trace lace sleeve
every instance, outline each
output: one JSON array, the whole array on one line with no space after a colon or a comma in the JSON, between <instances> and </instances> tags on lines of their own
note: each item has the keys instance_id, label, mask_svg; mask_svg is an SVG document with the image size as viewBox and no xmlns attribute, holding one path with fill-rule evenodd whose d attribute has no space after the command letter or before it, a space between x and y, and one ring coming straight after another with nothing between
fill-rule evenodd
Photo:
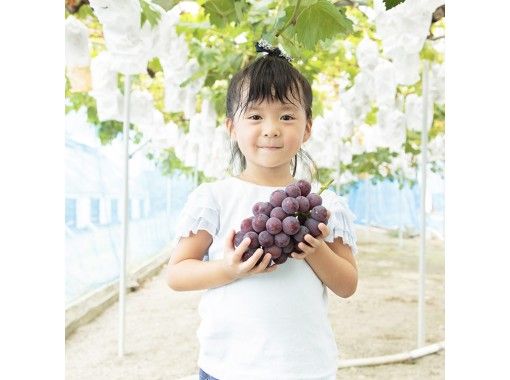
<instances>
[{"instance_id":1,"label":"lace sleeve","mask_svg":"<svg viewBox=\"0 0 510 380\"><path fill-rule=\"evenodd\" d=\"M326 190L320 195L323 199L323 204L331 213L331 215L327 225L330 230L330 234L324 239L327 242L332 243L336 237L342 237L343 243L350 246L353 254L357 253L356 237L354 227L355 216L350 210L344 197L338 195L330 190Z\"/></svg>"},{"instance_id":2,"label":"lace sleeve","mask_svg":"<svg viewBox=\"0 0 510 380\"><path fill-rule=\"evenodd\" d=\"M219 207L214 199L210 190L210 184L203 183L190 193L186 202L179 216L175 231L175 238L186 237L190 236L190 232L196 233L200 230L205 230L213 237L219 232Z\"/></svg>"}]
</instances>

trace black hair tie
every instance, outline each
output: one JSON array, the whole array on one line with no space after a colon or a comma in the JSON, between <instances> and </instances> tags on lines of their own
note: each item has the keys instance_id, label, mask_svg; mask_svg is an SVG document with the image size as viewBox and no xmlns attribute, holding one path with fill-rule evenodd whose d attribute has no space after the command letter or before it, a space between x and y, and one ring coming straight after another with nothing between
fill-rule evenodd
<instances>
[{"instance_id":1,"label":"black hair tie","mask_svg":"<svg viewBox=\"0 0 510 380\"><path fill-rule=\"evenodd\" d=\"M284 59L289 62L293 59L283 50L278 47L274 47L266 41L266 40L262 39L255 43L256 51L259 52L264 52L268 54L269 55L279 57Z\"/></svg>"}]
</instances>

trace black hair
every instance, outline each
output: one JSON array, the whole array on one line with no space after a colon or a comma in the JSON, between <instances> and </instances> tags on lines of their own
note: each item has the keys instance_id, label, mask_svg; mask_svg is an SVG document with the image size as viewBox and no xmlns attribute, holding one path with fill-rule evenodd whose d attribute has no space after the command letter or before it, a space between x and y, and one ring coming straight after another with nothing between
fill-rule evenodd
<instances>
[{"instance_id":1,"label":"black hair","mask_svg":"<svg viewBox=\"0 0 510 380\"><path fill-rule=\"evenodd\" d=\"M247 106L253 102L261 103L265 100L270 101L278 100L283 103L291 103L296 105L288 96L290 92L291 98L298 99L300 104L305 110L307 121L312 119L312 104L313 98L311 86L307 79L284 58L268 54L255 60L233 76L229 84L226 99L226 117L233 120L238 111L241 107L241 114L245 111ZM298 157L302 161L309 174L309 180L315 179L319 182L319 172L316 164L307 152L300 148L292 162L294 178L296 173ZM246 169L246 159L242 153L236 141L231 141L231 155L228 169L233 173L235 164L239 161L240 171ZM250 84L247 99L243 105L241 99L243 92Z\"/></svg>"}]
</instances>

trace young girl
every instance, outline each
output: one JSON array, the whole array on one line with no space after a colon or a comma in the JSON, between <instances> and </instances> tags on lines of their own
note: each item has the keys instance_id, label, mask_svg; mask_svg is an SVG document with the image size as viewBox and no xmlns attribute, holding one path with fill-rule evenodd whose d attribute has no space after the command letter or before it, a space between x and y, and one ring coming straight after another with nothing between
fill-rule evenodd
<instances>
[{"instance_id":1,"label":"young girl","mask_svg":"<svg viewBox=\"0 0 510 380\"><path fill-rule=\"evenodd\" d=\"M233 143L231 163L238 162L241 174L211 183L203 183L190 194L176 226L177 245L168 264L166 276L169 287L179 291L205 289L199 307L201 323L197 333L200 345L198 362L200 379L241 380L336 379L338 353L333 332L327 317L327 288L340 297L347 298L355 292L357 284L357 267L353 255L356 251L356 240L353 227L353 217L344 199L330 190L325 190L321 196L330 216L327 224L319 224L322 235L316 238L306 234L306 243L299 243L300 253L294 252L284 264L269 266L271 258L269 253L256 265L263 252L260 248L245 263L240 259L251 241L247 237L236 249L233 243L234 233L239 230L241 221L252 215L252 206L258 201L268 201L271 193L301 179L295 177L298 156L307 157L300 146L310 138L312 126L312 91L309 82L290 64L290 58L278 48L272 48L266 43L257 43L257 50L265 53L233 77L228 87L226 127ZM312 182L312 192L318 192L319 183Z\"/></svg>"}]
</instances>

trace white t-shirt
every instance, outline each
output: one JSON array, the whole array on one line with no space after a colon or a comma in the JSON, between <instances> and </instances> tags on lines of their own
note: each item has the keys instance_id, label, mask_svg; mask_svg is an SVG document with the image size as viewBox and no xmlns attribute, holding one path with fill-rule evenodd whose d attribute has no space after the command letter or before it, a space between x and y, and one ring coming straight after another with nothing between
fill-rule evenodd
<instances>
[{"instance_id":1,"label":"white t-shirt","mask_svg":"<svg viewBox=\"0 0 510 380\"><path fill-rule=\"evenodd\" d=\"M327 289L305 260L298 260L290 258L275 271L237 280L229 284L209 289L203 293L199 307L201 322L197 335L200 345L198 364L208 374L221 380L300 380L334 380L337 369L338 352L333 332L327 316ZM238 232L242 220L253 215L252 208L256 202L267 201L274 190L285 187L273 187L257 185L234 177L230 177L211 183L203 183L190 194L176 225L176 239L201 229L209 232L214 240L208 251L208 260L222 260L226 233L233 228ZM326 189L321 195L324 206L332 213L327 225L331 232L324 240L331 243L335 237L342 237L344 243L352 248L354 254L357 250L353 222L354 216L350 211L344 198ZM319 186L312 183L312 192L318 192Z\"/></svg>"}]
</instances>

